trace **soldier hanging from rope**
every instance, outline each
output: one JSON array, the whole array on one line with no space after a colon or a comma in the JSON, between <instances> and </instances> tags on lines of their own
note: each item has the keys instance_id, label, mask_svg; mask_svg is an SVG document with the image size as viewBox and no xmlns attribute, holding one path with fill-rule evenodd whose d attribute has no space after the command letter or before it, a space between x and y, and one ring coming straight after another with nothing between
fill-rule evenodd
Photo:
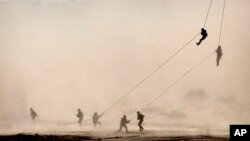
<instances>
[{"instance_id":1,"label":"soldier hanging from rope","mask_svg":"<svg viewBox=\"0 0 250 141\"><path fill-rule=\"evenodd\" d=\"M81 110L78 108L78 112L76 116L77 117L79 118L78 122L81 126L83 120L83 116L84 116Z\"/></svg>"},{"instance_id":2,"label":"soldier hanging from rope","mask_svg":"<svg viewBox=\"0 0 250 141\"><path fill-rule=\"evenodd\" d=\"M219 46L216 50L217 56L216 60L217 64L217 66L219 66L221 58L223 54L221 46Z\"/></svg>"},{"instance_id":3,"label":"soldier hanging from rope","mask_svg":"<svg viewBox=\"0 0 250 141\"><path fill-rule=\"evenodd\" d=\"M38 117L37 113L32 109L34 108L30 108L30 115L33 121L35 118L39 118Z\"/></svg>"},{"instance_id":4,"label":"soldier hanging from rope","mask_svg":"<svg viewBox=\"0 0 250 141\"><path fill-rule=\"evenodd\" d=\"M205 40L208 35L206 30L203 28L202 27L201 32L202 38L198 41L200 42L195 43L197 44L198 47L202 41Z\"/></svg>"}]
</instances>

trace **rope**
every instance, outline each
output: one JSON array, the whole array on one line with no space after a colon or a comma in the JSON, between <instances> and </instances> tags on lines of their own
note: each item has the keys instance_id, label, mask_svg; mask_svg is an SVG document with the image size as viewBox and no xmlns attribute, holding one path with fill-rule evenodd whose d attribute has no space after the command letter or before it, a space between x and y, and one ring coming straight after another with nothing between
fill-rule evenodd
<instances>
[{"instance_id":1,"label":"rope","mask_svg":"<svg viewBox=\"0 0 250 141\"><path fill-rule=\"evenodd\" d=\"M181 51L191 42L201 33L199 33L196 35L182 47L178 50L171 56L167 59L155 69L150 73L143 79L136 84L135 86L130 89L121 97L115 102L112 104L105 110L104 111L103 113L105 113L109 110L114 106L117 104L129 94L131 93L144 82L148 79L155 73L159 70L165 65L173 58ZM212 3L212 0L211 0L209 6L208 10L204 24L203 28L204 27L205 27L208 17L208 15L209 15Z\"/></svg>"},{"instance_id":2,"label":"rope","mask_svg":"<svg viewBox=\"0 0 250 141\"><path fill-rule=\"evenodd\" d=\"M208 10L204 24L203 28L205 28L208 17L208 16L210 12L212 1L213 0L211 0L209 6Z\"/></svg>"},{"instance_id":3,"label":"rope","mask_svg":"<svg viewBox=\"0 0 250 141\"><path fill-rule=\"evenodd\" d=\"M191 72L201 64L211 57L211 56L215 54L215 52L212 53L208 56L203 59L192 67L186 72L175 81L168 87L164 90L154 99L147 105L143 108L141 109L144 110L150 106L164 94L175 85L187 75Z\"/></svg>"},{"instance_id":4,"label":"rope","mask_svg":"<svg viewBox=\"0 0 250 141\"><path fill-rule=\"evenodd\" d=\"M115 102L111 105L105 110L104 110L103 114L104 114L113 107L117 104L129 94L131 93L144 82L148 79L155 73L159 70L165 65L172 59L180 52L190 43L201 33L199 33L196 35L190 40L179 49L172 55L162 63L150 73L140 81L133 87L130 89L121 97Z\"/></svg>"},{"instance_id":5,"label":"rope","mask_svg":"<svg viewBox=\"0 0 250 141\"><path fill-rule=\"evenodd\" d=\"M220 45L221 39L222 29L223 27L224 15L225 8L226 0L224 0L223 9L221 21L220 32L219 36L218 47Z\"/></svg>"}]
</instances>

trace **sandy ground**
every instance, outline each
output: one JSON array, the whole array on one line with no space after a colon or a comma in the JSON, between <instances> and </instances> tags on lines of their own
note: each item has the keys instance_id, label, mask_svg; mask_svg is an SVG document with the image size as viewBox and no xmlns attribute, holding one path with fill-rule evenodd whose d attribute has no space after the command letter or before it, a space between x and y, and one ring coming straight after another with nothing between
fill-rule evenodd
<instances>
[{"instance_id":1,"label":"sandy ground","mask_svg":"<svg viewBox=\"0 0 250 141\"><path fill-rule=\"evenodd\" d=\"M145 131L141 132L133 131L128 133L122 132L115 132L107 131L103 132L99 131L95 132L94 131L92 132L69 132L65 133L61 132L47 133L41 133L37 134L33 133L23 133L11 135L1 135L0 138L1 141L54 141L75 141L90 140L94 140L115 141L120 141L124 140L129 141L227 141L229 140L228 136L219 136L197 135L177 135L179 134L174 135L167 133L163 131Z\"/></svg>"}]
</instances>

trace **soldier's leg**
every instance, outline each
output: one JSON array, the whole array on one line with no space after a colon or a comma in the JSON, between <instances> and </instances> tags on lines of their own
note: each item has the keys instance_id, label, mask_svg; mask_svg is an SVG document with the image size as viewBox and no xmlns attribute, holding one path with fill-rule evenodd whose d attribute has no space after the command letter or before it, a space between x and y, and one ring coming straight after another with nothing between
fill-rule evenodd
<instances>
[{"instance_id":1,"label":"soldier's leg","mask_svg":"<svg viewBox=\"0 0 250 141\"><path fill-rule=\"evenodd\" d=\"M141 123L142 131L144 129L142 125L143 121L143 119Z\"/></svg>"},{"instance_id":2,"label":"soldier's leg","mask_svg":"<svg viewBox=\"0 0 250 141\"><path fill-rule=\"evenodd\" d=\"M217 65L218 67L222 56L222 55L217 55Z\"/></svg>"},{"instance_id":3,"label":"soldier's leg","mask_svg":"<svg viewBox=\"0 0 250 141\"><path fill-rule=\"evenodd\" d=\"M140 131L141 129L141 119L138 124Z\"/></svg>"},{"instance_id":4,"label":"soldier's leg","mask_svg":"<svg viewBox=\"0 0 250 141\"><path fill-rule=\"evenodd\" d=\"M140 128L140 131L144 130L143 129L142 124L143 120L140 120L139 124Z\"/></svg>"},{"instance_id":5,"label":"soldier's leg","mask_svg":"<svg viewBox=\"0 0 250 141\"><path fill-rule=\"evenodd\" d=\"M200 42L201 44L201 40L200 38L199 42L195 43L199 46Z\"/></svg>"},{"instance_id":6,"label":"soldier's leg","mask_svg":"<svg viewBox=\"0 0 250 141\"><path fill-rule=\"evenodd\" d=\"M100 121L98 121L98 124L101 126L102 125Z\"/></svg>"},{"instance_id":7,"label":"soldier's leg","mask_svg":"<svg viewBox=\"0 0 250 141\"><path fill-rule=\"evenodd\" d=\"M198 45L207 37L203 36L202 37L199 41L200 42L196 43Z\"/></svg>"},{"instance_id":8,"label":"soldier's leg","mask_svg":"<svg viewBox=\"0 0 250 141\"><path fill-rule=\"evenodd\" d=\"M124 125L120 124L120 127L118 131L120 132L122 130L122 126Z\"/></svg>"},{"instance_id":9,"label":"soldier's leg","mask_svg":"<svg viewBox=\"0 0 250 141\"><path fill-rule=\"evenodd\" d=\"M127 133L128 133L128 130L126 125L124 125L125 128Z\"/></svg>"},{"instance_id":10,"label":"soldier's leg","mask_svg":"<svg viewBox=\"0 0 250 141\"><path fill-rule=\"evenodd\" d=\"M83 118L80 119L80 124L82 124Z\"/></svg>"},{"instance_id":11,"label":"soldier's leg","mask_svg":"<svg viewBox=\"0 0 250 141\"><path fill-rule=\"evenodd\" d=\"M200 43L206 38L204 36L200 39L199 43Z\"/></svg>"}]
</instances>

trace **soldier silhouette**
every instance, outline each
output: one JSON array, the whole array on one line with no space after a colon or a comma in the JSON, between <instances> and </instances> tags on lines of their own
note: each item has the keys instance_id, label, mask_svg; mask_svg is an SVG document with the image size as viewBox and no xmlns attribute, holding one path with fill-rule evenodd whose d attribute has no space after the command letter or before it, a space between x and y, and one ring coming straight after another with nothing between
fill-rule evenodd
<instances>
[{"instance_id":1,"label":"soldier silhouette","mask_svg":"<svg viewBox=\"0 0 250 141\"><path fill-rule=\"evenodd\" d=\"M81 110L78 108L78 112L76 116L77 117L79 118L78 122L81 126L83 120L83 116L84 116Z\"/></svg>"},{"instance_id":2,"label":"soldier silhouette","mask_svg":"<svg viewBox=\"0 0 250 141\"><path fill-rule=\"evenodd\" d=\"M206 30L203 28L202 27L201 32L202 38L198 41L200 42L195 43L197 44L198 47L202 41L205 40L208 35Z\"/></svg>"},{"instance_id":3,"label":"soldier silhouette","mask_svg":"<svg viewBox=\"0 0 250 141\"><path fill-rule=\"evenodd\" d=\"M120 129L118 131L120 132L122 130L123 126L128 134L128 130L127 125L130 121L129 119L128 121L125 114L121 119L120 124Z\"/></svg>"},{"instance_id":4,"label":"soldier silhouette","mask_svg":"<svg viewBox=\"0 0 250 141\"><path fill-rule=\"evenodd\" d=\"M217 56L216 61L218 67L220 63L220 61L221 59L223 54L221 46L219 46L216 50Z\"/></svg>"},{"instance_id":5,"label":"soldier silhouette","mask_svg":"<svg viewBox=\"0 0 250 141\"><path fill-rule=\"evenodd\" d=\"M30 115L33 121L35 118L38 118L38 116L36 112L35 112L33 108L30 108Z\"/></svg>"},{"instance_id":6,"label":"soldier silhouette","mask_svg":"<svg viewBox=\"0 0 250 141\"><path fill-rule=\"evenodd\" d=\"M97 124L102 125L100 121L99 120L102 116L104 114L98 115L97 112L95 112L93 116L93 123L95 128Z\"/></svg>"},{"instance_id":7,"label":"soldier silhouette","mask_svg":"<svg viewBox=\"0 0 250 141\"><path fill-rule=\"evenodd\" d=\"M143 129L142 124L144 119L144 115L142 114L138 111L137 112L137 120L139 120L138 126L139 126L140 131L143 131L144 127Z\"/></svg>"}]
</instances>

